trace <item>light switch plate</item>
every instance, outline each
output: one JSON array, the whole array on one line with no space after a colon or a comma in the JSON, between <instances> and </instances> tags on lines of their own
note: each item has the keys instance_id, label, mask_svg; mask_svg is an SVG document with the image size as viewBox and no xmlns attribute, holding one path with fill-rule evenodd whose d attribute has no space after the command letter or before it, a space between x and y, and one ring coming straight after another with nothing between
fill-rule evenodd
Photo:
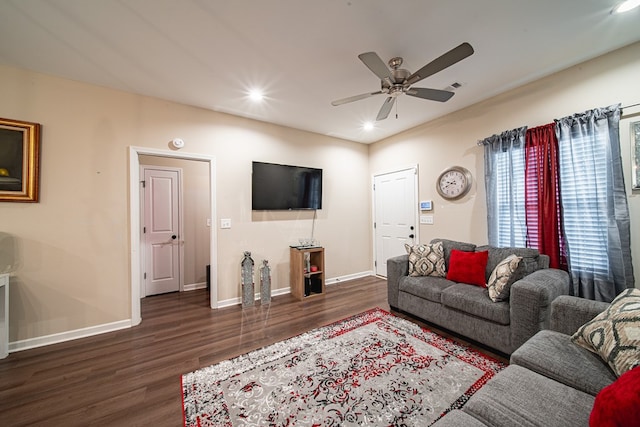
<instances>
[{"instance_id":1,"label":"light switch plate","mask_svg":"<svg viewBox=\"0 0 640 427\"><path fill-rule=\"evenodd\" d=\"M221 219L220 222L220 228L223 229L230 229L231 227L231 219Z\"/></svg>"},{"instance_id":2,"label":"light switch plate","mask_svg":"<svg viewBox=\"0 0 640 427\"><path fill-rule=\"evenodd\" d=\"M427 224L431 225L434 224L434 219L433 215L421 215L420 218L420 224Z\"/></svg>"}]
</instances>

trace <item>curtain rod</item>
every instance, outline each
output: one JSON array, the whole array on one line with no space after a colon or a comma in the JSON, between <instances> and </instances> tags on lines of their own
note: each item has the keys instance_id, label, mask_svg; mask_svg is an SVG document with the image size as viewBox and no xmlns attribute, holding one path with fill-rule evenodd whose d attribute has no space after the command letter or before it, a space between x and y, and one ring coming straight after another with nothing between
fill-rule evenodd
<instances>
[{"instance_id":1,"label":"curtain rod","mask_svg":"<svg viewBox=\"0 0 640 427\"><path fill-rule=\"evenodd\" d=\"M640 103L636 103L628 105L619 107L622 109L635 107L640 106ZM480 146L484 145L483 142L485 140L479 140L481 139L477 140L477 145Z\"/></svg>"}]
</instances>

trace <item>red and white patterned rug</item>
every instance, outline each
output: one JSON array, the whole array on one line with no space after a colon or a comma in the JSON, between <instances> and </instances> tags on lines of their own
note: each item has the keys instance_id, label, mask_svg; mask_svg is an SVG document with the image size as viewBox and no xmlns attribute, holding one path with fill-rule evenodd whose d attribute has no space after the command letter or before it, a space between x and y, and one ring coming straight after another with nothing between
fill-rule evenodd
<instances>
[{"instance_id":1,"label":"red and white patterned rug","mask_svg":"<svg viewBox=\"0 0 640 427\"><path fill-rule=\"evenodd\" d=\"M203 369L182 376L184 422L185 426L404 426L428 426L450 410L462 407L472 394L503 368L504 364L380 309L374 309L352 317Z\"/></svg>"}]
</instances>

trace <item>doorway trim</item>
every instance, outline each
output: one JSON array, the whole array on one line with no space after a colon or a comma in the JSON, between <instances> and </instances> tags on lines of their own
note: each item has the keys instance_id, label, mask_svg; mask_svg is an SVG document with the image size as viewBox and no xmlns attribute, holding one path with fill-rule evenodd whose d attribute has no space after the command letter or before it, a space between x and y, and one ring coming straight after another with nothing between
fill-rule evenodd
<instances>
[{"instance_id":1,"label":"doorway trim","mask_svg":"<svg viewBox=\"0 0 640 427\"><path fill-rule=\"evenodd\" d=\"M149 155L189 160L207 161L209 166L210 208L211 225L210 230L210 268L213 273L210 278L211 283L210 290L210 307L215 310L218 306L217 266L217 256L216 207L216 159L212 156L201 154L180 152L142 147L129 146L129 200L130 266L131 312L131 321L132 327L142 322L140 300L142 255L140 237L140 168L139 155Z\"/></svg>"}]
</instances>

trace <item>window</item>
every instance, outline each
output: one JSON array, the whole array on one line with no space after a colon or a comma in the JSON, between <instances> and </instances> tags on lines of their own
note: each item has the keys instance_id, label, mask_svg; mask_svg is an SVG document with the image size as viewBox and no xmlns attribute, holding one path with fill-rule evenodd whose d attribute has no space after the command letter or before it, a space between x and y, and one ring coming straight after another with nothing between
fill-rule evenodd
<instances>
[{"instance_id":1,"label":"window","mask_svg":"<svg viewBox=\"0 0 640 427\"><path fill-rule=\"evenodd\" d=\"M606 155L608 140L608 133L592 135L582 135L573 128L571 134L571 141L559 144L561 195L565 233L572 272L579 275L592 274L605 280L609 275L609 266L606 250L608 246L608 230L607 193L608 183Z\"/></svg>"}]
</instances>

